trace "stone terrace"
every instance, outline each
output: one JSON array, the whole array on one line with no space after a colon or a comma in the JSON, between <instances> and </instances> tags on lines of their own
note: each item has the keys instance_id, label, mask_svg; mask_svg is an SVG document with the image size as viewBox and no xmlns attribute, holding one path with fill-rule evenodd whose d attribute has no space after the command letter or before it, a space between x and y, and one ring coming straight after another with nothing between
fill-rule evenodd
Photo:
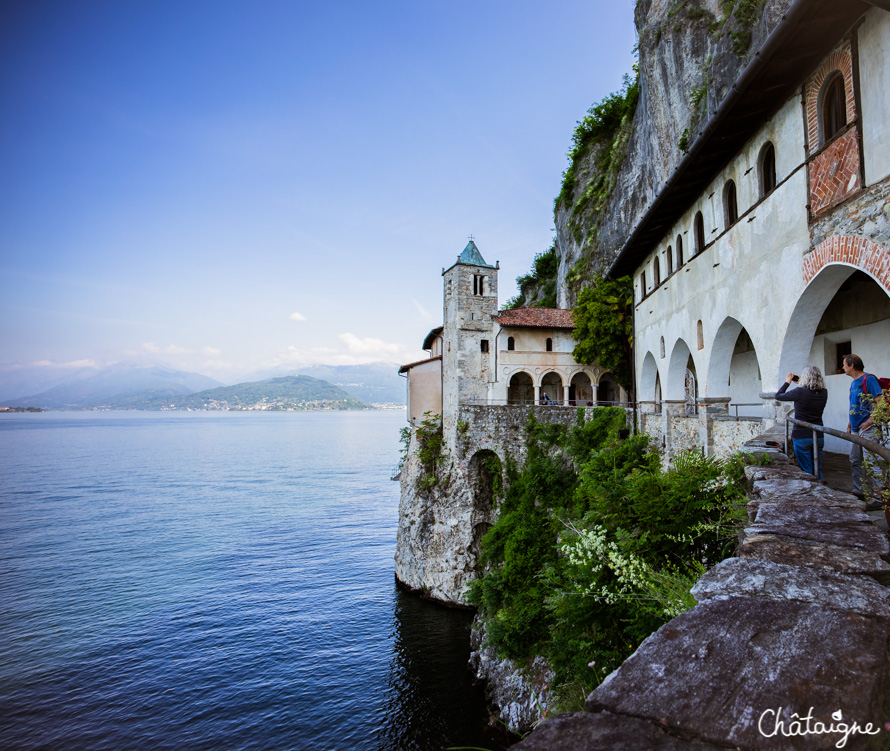
<instances>
[{"instance_id":1,"label":"stone terrace","mask_svg":"<svg viewBox=\"0 0 890 751\"><path fill-rule=\"evenodd\" d=\"M750 525L745 531L737 555L710 570L693 589L698 606L669 622L645 640L631 657L588 697L585 710L548 719L515 747L517 751L574 750L641 751L645 749L874 749L890 747L890 734L883 726L890 717L890 585L889 542L853 495L818 484L788 462L786 457L762 443L759 449L773 454L771 465L748 467ZM863 727L872 722L871 734L853 733L841 747L844 732L815 732L854 721ZM811 720L794 727L792 713Z\"/></svg>"}]
</instances>

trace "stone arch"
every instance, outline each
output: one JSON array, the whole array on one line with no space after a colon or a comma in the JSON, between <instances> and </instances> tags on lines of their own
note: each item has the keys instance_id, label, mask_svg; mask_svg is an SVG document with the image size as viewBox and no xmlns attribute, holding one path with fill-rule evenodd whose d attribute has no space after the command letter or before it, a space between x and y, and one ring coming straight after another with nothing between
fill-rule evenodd
<instances>
[{"instance_id":1,"label":"stone arch","mask_svg":"<svg viewBox=\"0 0 890 751\"><path fill-rule=\"evenodd\" d=\"M851 122L855 119L856 113L853 80L852 52L849 41L844 41L841 45L831 52L805 85L807 140L810 154L814 153L820 149L823 144L821 137L821 116L822 94L825 89L825 83L839 73L843 78L846 107L846 122Z\"/></svg>"},{"instance_id":2,"label":"stone arch","mask_svg":"<svg viewBox=\"0 0 890 751\"><path fill-rule=\"evenodd\" d=\"M837 264L855 267L867 273L890 294L890 252L879 244L860 236L846 235L837 235L825 239L805 258L802 269L804 282L809 285L826 266Z\"/></svg>"},{"instance_id":3,"label":"stone arch","mask_svg":"<svg viewBox=\"0 0 890 751\"><path fill-rule=\"evenodd\" d=\"M886 344L890 339L890 294L886 277L887 271L875 273L874 266L868 264L864 252L857 255L846 247L847 262L814 261L813 268L820 267L798 299L786 326L776 373L767 374L773 379L768 388L772 391L789 371L797 372L806 364L814 364L823 371L829 393L824 415L825 424L843 429L848 421L848 401L849 379L845 377L839 363L843 355L854 352L862 357L869 372L890 372L890 353ZM829 436L826 440L826 451L846 451L849 447L841 441ZM886 257L886 251L881 249L877 255Z\"/></svg>"},{"instance_id":4,"label":"stone arch","mask_svg":"<svg viewBox=\"0 0 890 751\"><path fill-rule=\"evenodd\" d=\"M571 378L569 389L569 400L572 405L586 406L594 402L593 378L586 371L577 371Z\"/></svg>"},{"instance_id":5,"label":"stone arch","mask_svg":"<svg viewBox=\"0 0 890 751\"><path fill-rule=\"evenodd\" d=\"M724 228L728 229L735 224L738 220L739 213L738 208L738 201L736 185L734 181L730 179L725 183L723 191Z\"/></svg>"},{"instance_id":6,"label":"stone arch","mask_svg":"<svg viewBox=\"0 0 890 751\"><path fill-rule=\"evenodd\" d=\"M559 404L563 404L565 396L564 381L562 374L556 371L550 370L543 374L540 381L540 389L541 401L544 401L545 396L550 403L555 402Z\"/></svg>"},{"instance_id":7,"label":"stone arch","mask_svg":"<svg viewBox=\"0 0 890 751\"><path fill-rule=\"evenodd\" d=\"M776 152L772 141L767 141L761 148L758 158L758 169L759 197L764 197L773 191L777 184Z\"/></svg>"},{"instance_id":8,"label":"stone arch","mask_svg":"<svg viewBox=\"0 0 890 751\"><path fill-rule=\"evenodd\" d=\"M469 551L478 562L481 554L481 541L487 531L492 527L497 499L503 491L503 460L494 450L482 449L473 455L467 464L467 481L472 493L475 522L473 526L473 536Z\"/></svg>"},{"instance_id":9,"label":"stone arch","mask_svg":"<svg viewBox=\"0 0 890 751\"><path fill-rule=\"evenodd\" d=\"M659 379L657 364L656 359L650 350L648 351L644 358L640 373L640 389L639 398L643 401L648 401L654 398L656 383Z\"/></svg>"},{"instance_id":10,"label":"stone arch","mask_svg":"<svg viewBox=\"0 0 890 751\"><path fill-rule=\"evenodd\" d=\"M823 241L805 260L803 266L803 277L807 285L794 308L785 331L776 379L779 375L798 368L808 358L817 327L824 312L842 285L856 270L860 270L873 279L884 292L890 296L890 252L878 244L859 236L834 236Z\"/></svg>"},{"instance_id":11,"label":"stone arch","mask_svg":"<svg viewBox=\"0 0 890 751\"><path fill-rule=\"evenodd\" d=\"M694 246L693 255L696 256L703 252L705 248L706 242L703 215L701 211L698 211L695 216L694 221Z\"/></svg>"},{"instance_id":12,"label":"stone arch","mask_svg":"<svg viewBox=\"0 0 890 751\"><path fill-rule=\"evenodd\" d=\"M531 404L534 400L534 381L532 375L522 369L512 374L508 382L507 396L508 404Z\"/></svg>"},{"instance_id":13,"label":"stone arch","mask_svg":"<svg viewBox=\"0 0 890 751\"><path fill-rule=\"evenodd\" d=\"M607 372L601 375L598 381L596 390L597 398L596 400L597 404L602 404L619 403L621 400L621 392L618 384L611 373Z\"/></svg>"},{"instance_id":14,"label":"stone arch","mask_svg":"<svg viewBox=\"0 0 890 751\"><path fill-rule=\"evenodd\" d=\"M823 144L829 141L845 127L847 123L846 114L846 88L844 78L840 71L834 71L825 81L819 93L819 99L818 110L820 118L820 140Z\"/></svg>"},{"instance_id":15,"label":"stone arch","mask_svg":"<svg viewBox=\"0 0 890 751\"><path fill-rule=\"evenodd\" d=\"M753 341L745 327L736 318L726 317L718 329L711 349L706 390L707 397L722 397L729 396L734 404L759 404L759 395L763 390L760 362ZM740 408L739 415L758 415L758 408Z\"/></svg>"},{"instance_id":16,"label":"stone arch","mask_svg":"<svg viewBox=\"0 0 890 751\"><path fill-rule=\"evenodd\" d=\"M663 383L664 397L669 400L684 400L686 396L686 372L689 361L695 362L690 349L683 339L678 339L673 348L668 367L666 387Z\"/></svg>"}]
</instances>

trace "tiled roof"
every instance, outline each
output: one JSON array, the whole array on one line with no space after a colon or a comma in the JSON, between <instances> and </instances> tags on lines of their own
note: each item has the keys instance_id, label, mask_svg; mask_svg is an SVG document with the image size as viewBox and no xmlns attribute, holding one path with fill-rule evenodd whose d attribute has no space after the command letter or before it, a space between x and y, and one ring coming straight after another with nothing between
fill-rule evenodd
<instances>
[{"instance_id":1,"label":"tiled roof","mask_svg":"<svg viewBox=\"0 0 890 751\"><path fill-rule=\"evenodd\" d=\"M406 372L412 368L419 365L443 359L441 355L430 358L400 366L399 371L400 374Z\"/></svg>"},{"instance_id":2,"label":"tiled roof","mask_svg":"<svg viewBox=\"0 0 890 751\"><path fill-rule=\"evenodd\" d=\"M516 309L501 311L493 318L503 326L545 328L574 329L573 314L572 310L553 308L524 307Z\"/></svg>"}]
</instances>

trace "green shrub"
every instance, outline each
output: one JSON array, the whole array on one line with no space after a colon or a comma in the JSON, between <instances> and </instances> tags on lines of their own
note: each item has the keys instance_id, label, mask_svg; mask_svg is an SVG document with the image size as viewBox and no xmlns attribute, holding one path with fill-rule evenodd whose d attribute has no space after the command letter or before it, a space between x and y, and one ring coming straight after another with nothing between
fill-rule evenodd
<instances>
[{"instance_id":1,"label":"green shrub","mask_svg":"<svg viewBox=\"0 0 890 751\"><path fill-rule=\"evenodd\" d=\"M718 461L693 452L679 456L673 468L665 471L647 436L616 437L626 421L622 409L596 407L588 421L583 411L575 428L529 421L527 432L527 461L521 469L508 464L509 485L497 521L481 542L486 573L471 586L470 601L479 608L485 623L487 641L503 656L521 660L543 655L556 672L557 694L567 710L619 664L656 628L694 604L688 590L704 570L733 552L745 512L743 458Z\"/></svg>"},{"instance_id":2,"label":"green shrub","mask_svg":"<svg viewBox=\"0 0 890 751\"><path fill-rule=\"evenodd\" d=\"M615 148L617 142L627 140L620 137L621 131L626 128L633 116L639 99L639 74L635 64L635 78L625 75L621 89L607 96L598 103L591 106L586 116L578 123L572 137L572 147L568 154L570 164L563 175L561 190L555 201L555 208L568 208L574 205L577 182L577 171L581 162L594 147L599 147L599 157L595 166L598 174L597 186L585 199L586 205L596 193L599 205L610 192L614 184L613 174L617 172L624 155L624 148Z\"/></svg>"},{"instance_id":3,"label":"green shrub","mask_svg":"<svg viewBox=\"0 0 890 751\"><path fill-rule=\"evenodd\" d=\"M420 481L421 490L428 491L439 483L439 470L443 455L444 442L441 415L425 412L424 418L416 429L417 448L416 455L420 462L425 474Z\"/></svg>"}]
</instances>

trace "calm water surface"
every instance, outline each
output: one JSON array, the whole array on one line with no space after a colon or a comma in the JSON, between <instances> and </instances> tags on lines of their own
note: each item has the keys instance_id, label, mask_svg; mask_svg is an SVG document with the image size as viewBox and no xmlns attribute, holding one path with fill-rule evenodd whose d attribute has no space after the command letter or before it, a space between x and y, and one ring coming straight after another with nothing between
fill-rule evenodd
<instances>
[{"instance_id":1,"label":"calm water surface","mask_svg":"<svg viewBox=\"0 0 890 751\"><path fill-rule=\"evenodd\" d=\"M453 744L503 748L503 741L489 734L484 699L467 671L469 621L466 614L426 603L396 590L392 576L399 488L388 477L398 458L398 431L406 418L401 411L354 413L54 413L0 415L0 748L14 749L440 749Z\"/></svg>"}]
</instances>

